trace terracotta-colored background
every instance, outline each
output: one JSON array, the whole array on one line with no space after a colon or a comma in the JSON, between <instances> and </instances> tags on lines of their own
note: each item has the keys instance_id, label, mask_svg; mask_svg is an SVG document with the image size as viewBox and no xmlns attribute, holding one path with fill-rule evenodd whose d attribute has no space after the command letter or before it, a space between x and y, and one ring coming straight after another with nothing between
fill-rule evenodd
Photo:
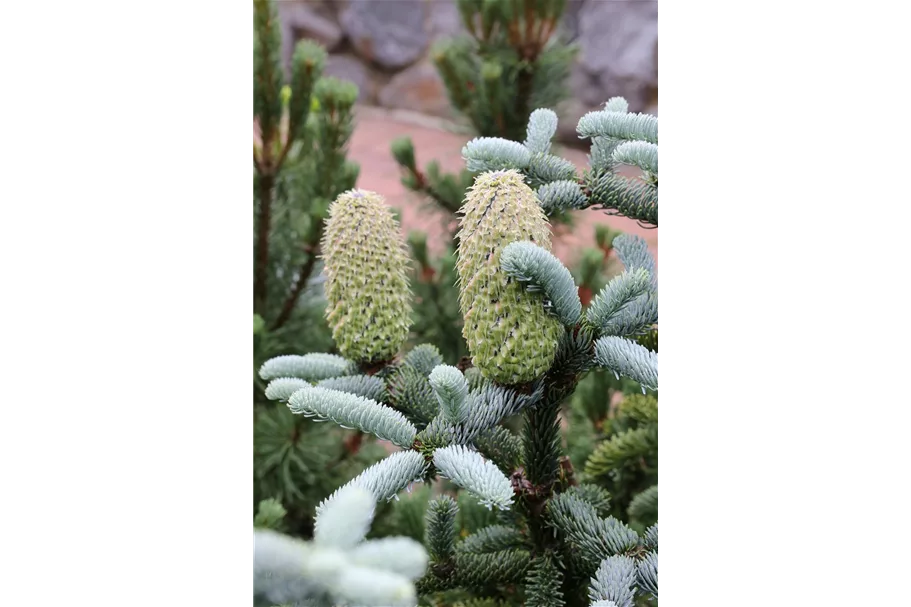
<instances>
[{"instance_id":1,"label":"terracotta-colored background","mask_svg":"<svg viewBox=\"0 0 911 607\"><path fill-rule=\"evenodd\" d=\"M413 140L418 167L423 168L430 160L437 160L444 171L457 172L464 167L460 149L472 136L453 132L455 128L445 122L417 115L365 106L356 108L356 124L349 148L348 157L361 165L357 187L375 191L385 196L388 205L400 209L404 231L418 229L428 233L428 244L432 252L439 252L445 244L443 222L445 215L428 208L421 196L408 190L401 184L399 168L390 151L391 142L399 136L409 136ZM603 223L628 233L638 234L645 238L657 259L658 230L640 227L636 222L622 217L610 216L601 211L587 210L577 212L572 230L561 234L554 240L554 252L567 265L574 264L582 247L594 245L594 228L597 223ZM552 152L571 160L581 170L587 167L586 154L584 150L553 146Z\"/></svg>"}]
</instances>

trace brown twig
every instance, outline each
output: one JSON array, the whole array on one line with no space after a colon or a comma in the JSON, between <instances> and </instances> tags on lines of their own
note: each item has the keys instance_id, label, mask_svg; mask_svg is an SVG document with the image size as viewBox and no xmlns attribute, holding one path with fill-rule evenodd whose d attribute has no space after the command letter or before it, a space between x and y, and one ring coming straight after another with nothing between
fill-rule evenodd
<instances>
[{"instance_id":1,"label":"brown twig","mask_svg":"<svg viewBox=\"0 0 911 607\"><path fill-rule=\"evenodd\" d=\"M293 140L289 134L277 159L273 168L273 170L277 173L284 161L292 145Z\"/></svg>"},{"instance_id":2,"label":"brown twig","mask_svg":"<svg viewBox=\"0 0 911 607\"><path fill-rule=\"evenodd\" d=\"M573 464L568 456L565 455L560 457L559 461L564 482L568 486L577 486L578 482L575 475Z\"/></svg>"},{"instance_id":3,"label":"brown twig","mask_svg":"<svg viewBox=\"0 0 911 607\"><path fill-rule=\"evenodd\" d=\"M519 31L519 13L518 0L512 0L511 18L508 23L508 39L511 46L513 46L517 50L521 43Z\"/></svg>"},{"instance_id":4,"label":"brown twig","mask_svg":"<svg viewBox=\"0 0 911 607\"><path fill-rule=\"evenodd\" d=\"M258 173L262 174L263 170L256 153L256 149L254 146L254 151L253 158L254 166L257 172Z\"/></svg>"},{"instance_id":5,"label":"brown twig","mask_svg":"<svg viewBox=\"0 0 911 607\"><path fill-rule=\"evenodd\" d=\"M363 442L364 433L358 431L354 431L351 436L344 441L344 447L349 457L357 454Z\"/></svg>"},{"instance_id":6,"label":"brown twig","mask_svg":"<svg viewBox=\"0 0 911 607\"><path fill-rule=\"evenodd\" d=\"M309 244L304 246L308 253L308 258L302 265L299 272L297 280L289 293L282 306L281 312L271 327L272 330L279 328L285 324L290 317L298 301L300 296L307 284L314 267L317 256L317 251L315 246Z\"/></svg>"},{"instance_id":7,"label":"brown twig","mask_svg":"<svg viewBox=\"0 0 911 607\"><path fill-rule=\"evenodd\" d=\"M266 283L269 249L269 235L271 227L271 205L272 189L274 180L273 175L266 173L259 176L259 223L257 227L257 236L254 277L254 311L262 314L266 298ZM264 158L263 164L268 164L268 158Z\"/></svg>"}]
</instances>

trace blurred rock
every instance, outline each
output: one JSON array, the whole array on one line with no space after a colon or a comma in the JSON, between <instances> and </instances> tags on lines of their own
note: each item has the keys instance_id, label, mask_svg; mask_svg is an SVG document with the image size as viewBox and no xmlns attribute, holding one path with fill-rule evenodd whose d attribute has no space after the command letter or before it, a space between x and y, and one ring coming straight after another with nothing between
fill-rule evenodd
<instances>
[{"instance_id":1,"label":"blurred rock","mask_svg":"<svg viewBox=\"0 0 911 607\"><path fill-rule=\"evenodd\" d=\"M341 28L331 20L318 14L308 6L306 0L285 0L276 3L278 16L281 24L282 48L282 60L286 75L290 76L290 64L296 42L302 38L309 38L323 45L327 51L332 51L341 42L343 35Z\"/></svg>"},{"instance_id":2,"label":"blurred rock","mask_svg":"<svg viewBox=\"0 0 911 607\"><path fill-rule=\"evenodd\" d=\"M568 41L574 41L578 38L580 29L579 26L579 14L586 0L567 0L562 20L560 26L560 30L564 35Z\"/></svg>"},{"instance_id":3,"label":"blurred rock","mask_svg":"<svg viewBox=\"0 0 911 607\"><path fill-rule=\"evenodd\" d=\"M359 88L358 102L372 104L376 102L376 86L368 68L356 56L348 54L334 54L329 57L324 74L352 82Z\"/></svg>"},{"instance_id":4,"label":"blurred rock","mask_svg":"<svg viewBox=\"0 0 911 607\"><path fill-rule=\"evenodd\" d=\"M402 68L418 60L423 54L429 43L429 37L425 27L429 4L423 0L350 0L340 16L341 25L356 51L360 56L385 68Z\"/></svg>"},{"instance_id":5,"label":"blurred rock","mask_svg":"<svg viewBox=\"0 0 911 607\"><path fill-rule=\"evenodd\" d=\"M429 33L432 40L442 37L448 37L457 35L466 32L462 22L461 16L456 5L455 0L433 0L430 3L430 10Z\"/></svg>"},{"instance_id":6,"label":"blurred rock","mask_svg":"<svg viewBox=\"0 0 911 607\"><path fill-rule=\"evenodd\" d=\"M616 2L604 2L588 0L582 7L579 13L580 66L594 79L585 82L582 89L574 92L585 99L599 98L601 103L613 96L624 96L629 103L631 111L643 111L657 85L657 27L658 1Z\"/></svg>"},{"instance_id":7,"label":"blurred rock","mask_svg":"<svg viewBox=\"0 0 911 607\"><path fill-rule=\"evenodd\" d=\"M379 91L379 102L381 106L408 110L440 116L451 116L452 112L443 82L435 68L430 62L424 61L409 68L393 77L389 83Z\"/></svg>"}]
</instances>

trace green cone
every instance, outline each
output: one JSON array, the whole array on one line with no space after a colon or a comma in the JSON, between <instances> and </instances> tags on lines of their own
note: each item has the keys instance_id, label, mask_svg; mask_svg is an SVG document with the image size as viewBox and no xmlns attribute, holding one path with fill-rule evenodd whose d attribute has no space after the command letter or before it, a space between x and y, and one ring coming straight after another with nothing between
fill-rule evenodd
<instances>
[{"instance_id":1,"label":"green cone","mask_svg":"<svg viewBox=\"0 0 911 607\"><path fill-rule=\"evenodd\" d=\"M463 205L457 265L460 288L460 305L465 321L463 332L474 362L484 376L501 384L512 385L532 381L543 375L553 363L560 336L563 330L558 320L545 312L540 295L529 294L521 284L510 279L500 268L500 254L505 246L516 241L531 241L547 250L551 249L549 224L532 190L524 183L521 174L513 170L486 172L477 178Z\"/></svg>"},{"instance_id":2,"label":"green cone","mask_svg":"<svg viewBox=\"0 0 911 607\"><path fill-rule=\"evenodd\" d=\"M322 244L326 276L325 291L328 302L326 317L333 331L333 338L342 356L359 363L373 363L391 360L403 345L409 333L411 321L411 295L407 275L409 262L398 224L381 196L371 191L352 190L343 193L332 203Z\"/></svg>"}]
</instances>

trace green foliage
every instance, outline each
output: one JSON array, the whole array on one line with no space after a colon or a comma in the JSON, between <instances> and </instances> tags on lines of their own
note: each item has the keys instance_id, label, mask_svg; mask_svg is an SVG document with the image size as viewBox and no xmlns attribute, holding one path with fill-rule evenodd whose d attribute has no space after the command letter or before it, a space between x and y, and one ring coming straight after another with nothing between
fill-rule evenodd
<instances>
[{"instance_id":1,"label":"green foliage","mask_svg":"<svg viewBox=\"0 0 911 607\"><path fill-rule=\"evenodd\" d=\"M258 447L259 466L272 465L268 498L289 486L302 493L299 477L314 474L298 443L324 454L317 441L301 440L311 417L373 434L401 447L349 479L315 507L315 546L340 550L332 563L383 568L383 575L351 575L314 602L323 605L343 594L359 604L372 604L381 595L392 605L403 599L423 605L482 604L539 605L632 604L657 595L657 524L645 528L657 511L657 397L636 394L641 387L657 388L657 353L637 342L654 331L657 320L657 284L654 263L643 240L597 230L598 250L583 260L582 285L577 287L570 272L550 256L548 222L528 183L567 178L557 157L549 157L549 139L556 122L551 112L537 111L520 146L529 153L524 172L498 170L478 177L464 206L457 262L459 301L472 358L447 366L440 350L429 343L401 352L405 339L363 339L371 323L362 323L349 335L337 334L345 359L325 352L275 357L261 365L260 376L271 380L266 392L280 403L261 410ZM354 209L346 220L354 235L347 239L328 235L323 245L372 273L368 276L347 275L348 295L331 295L336 307L361 306L357 319L383 324L407 308L402 293L388 294L389 280L369 281L392 270L371 266L387 252L405 250L388 225L363 229L381 215L387 224L387 209ZM593 155L620 148L622 131L608 129L593 146ZM354 459L372 440L357 432L337 442ZM611 162L650 162L650 148L640 146L617 155ZM585 453L586 466L563 455L563 412L570 414L569 453ZM609 282L604 276L614 249L627 271ZM306 575L306 558L300 552L286 564L299 576ZM411 240L415 254L426 257L426 242ZM493 145L485 162L504 164ZM276 546L276 556L296 553L288 545ZM621 112L624 104L612 99L606 111ZM422 535L431 558L414 543ZM382 358L366 354L385 347ZM376 515L372 539L364 540ZM490 1L482 11L504 6ZM419 598L408 593L412 579ZM639 381L620 380L621 372ZM468 156L485 146L470 146Z\"/></svg>"},{"instance_id":2,"label":"green foliage","mask_svg":"<svg viewBox=\"0 0 911 607\"><path fill-rule=\"evenodd\" d=\"M482 529L498 523L499 519L497 512L480 504L477 499L466 492L460 492L457 497L458 509L458 513L457 522L460 536L464 538Z\"/></svg>"},{"instance_id":3,"label":"green foliage","mask_svg":"<svg viewBox=\"0 0 911 607\"><path fill-rule=\"evenodd\" d=\"M255 0L254 8L254 310L256 317L254 332L254 368L258 369L262 362L277 355L298 351L326 351L333 345L322 316L325 304L320 283L314 279L324 218L329 202L341 192L354 186L359 167L345 159L345 151L352 127L352 108L358 92L353 84L322 76L326 58L326 51L311 41L300 41L293 54L291 80L285 84L280 62L281 34L274 3L268 0ZM254 404L263 404L265 383L254 375Z\"/></svg>"},{"instance_id":4,"label":"green foliage","mask_svg":"<svg viewBox=\"0 0 911 607\"><path fill-rule=\"evenodd\" d=\"M254 527L261 528L276 529L280 529L283 519L287 512L278 500L271 498L261 501L259 504L258 510L254 519Z\"/></svg>"},{"instance_id":5,"label":"green foliage","mask_svg":"<svg viewBox=\"0 0 911 607\"><path fill-rule=\"evenodd\" d=\"M415 486L413 490L399 495L397 499L378 505L378 514L370 537L382 537L395 535L412 538L417 541L423 542L425 538L425 518L432 495L432 490L430 486L422 483Z\"/></svg>"},{"instance_id":6,"label":"green foliage","mask_svg":"<svg viewBox=\"0 0 911 607\"><path fill-rule=\"evenodd\" d=\"M419 232L412 232L409 237L413 256L417 263L415 269L415 277L412 283L415 297L411 343L429 342L435 344L442 356L442 360L449 364L455 364L468 354L468 348L462 336L463 319L459 308L455 249L450 247L443 255L432 261L427 254L426 234Z\"/></svg>"},{"instance_id":7,"label":"green foliage","mask_svg":"<svg viewBox=\"0 0 911 607\"><path fill-rule=\"evenodd\" d=\"M482 455L494 463L506 474L510 474L521 465L522 455L522 445L521 438L503 426L496 426L479 434L474 443Z\"/></svg>"},{"instance_id":8,"label":"green foliage","mask_svg":"<svg viewBox=\"0 0 911 607\"><path fill-rule=\"evenodd\" d=\"M293 414L284 406L258 408L254 420L254 505L266 499L276 499L288 511L283 525L291 533L308 537L312 531L313 515L317 503L365 467L379 460L386 453L380 445L367 441L355 451L347 446L351 432L335 427L310 423L305 418Z\"/></svg>"},{"instance_id":9,"label":"green foliage","mask_svg":"<svg viewBox=\"0 0 911 607\"><path fill-rule=\"evenodd\" d=\"M651 226L658 226L657 118L649 115L628 113L625 102L608 103L604 110L587 114L578 123L577 130L582 138L591 138L590 168L581 177L576 175L573 165L564 159L537 150L542 149L538 138L530 136L524 138L534 150L521 143L521 137L514 135L508 138L497 136L480 137L469 141L463 149L463 157L469 170L477 172L511 169L520 170L527 183L538 189L543 200L543 207L550 216L569 209L600 208L611 214L619 214ZM646 170L631 180L615 171L621 165L631 163ZM580 187L572 187L573 181Z\"/></svg>"},{"instance_id":10,"label":"green foliage","mask_svg":"<svg viewBox=\"0 0 911 607\"><path fill-rule=\"evenodd\" d=\"M557 116L549 110L533 109L556 107L565 96L571 63L578 49L558 40L555 31L565 6L564 0L459 0L459 10L469 35L439 42L431 51L432 57L455 109L468 119L476 133L483 136L517 138L527 136L530 148L544 156L548 154ZM462 335L462 319L455 302L455 254L450 247L436 260L427 259L426 240L419 242L411 244L420 266L416 283L415 342L430 341L440 347L448 363L453 364L468 354ZM409 189L419 194L431 207L444 210L444 229L454 237L457 224L452 217L460 208L473 181L472 171L465 169L456 174L442 173L438 161L431 161L422 169L417 166L413 144L408 137L393 140L391 151L401 171L401 181ZM553 160L541 160L542 171L552 167ZM555 219L567 220L560 210L554 210ZM529 124L530 117L540 116Z\"/></svg>"},{"instance_id":11,"label":"green foliage","mask_svg":"<svg viewBox=\"0 0 911 607\"><path fill-rule=\"evenodd\" d=\"M602 439L592 451L585 464L584 471L586 476L603 485L609 492L612 498L611 515L618 517L627 517L640 529L657 521L658 444L657 440L658 418L658 399L651 395L632 394L624 397L616 409L598 421L603 430ZM633 502L638 500L637 506L633 507Z\"/></svg>"},{"instance_id":12,"label":"green foliage","mask_svg":"<svg viewBox=\"0 0 911 607\"><path fill-rule=\"evenodd\" d=\"M440 42L430 52L442 78L453 106L470 120L476 131L483 136L499 135L513 139L522 138L533 108L554 107L565 97L571 62L577 51L575 47L560 43L554 33L565 6L565 0L487 0L483 2L472 0L459 0L459 7L468 36Z\"/></svg>"},{"instance_id":13,"label":"green foliage","mask_svg":"<svg viewBox=\"0 0 911 607\"><path fill-rule=\"evenodd\" d=\"M563 576L555 561L555 557L551 554L546 554L536 559L528 573L526 581L526 607L561 607L566 603L563 599L561 588Z\"/></svg>"},{"instance_id":14,"label":"green foliage","mask_svg":"<svg viewBox=\"0 0 911 607\"><path fill-rule=\"evenodd\" d=\"M374 514L374 497L361 488L353 487L338 495L333 509L317 519L317 536L314 542L306 542L269 529L254 529L253 607L268 607L283 603L299 605L309 604L354 605L381 607L414 605L417 600L415 582L424 572L428 563L427 553L420 543L408 538L395 537L378 540L365 540L365 535L372 522Z\"/></svg>"}]
</instances>

